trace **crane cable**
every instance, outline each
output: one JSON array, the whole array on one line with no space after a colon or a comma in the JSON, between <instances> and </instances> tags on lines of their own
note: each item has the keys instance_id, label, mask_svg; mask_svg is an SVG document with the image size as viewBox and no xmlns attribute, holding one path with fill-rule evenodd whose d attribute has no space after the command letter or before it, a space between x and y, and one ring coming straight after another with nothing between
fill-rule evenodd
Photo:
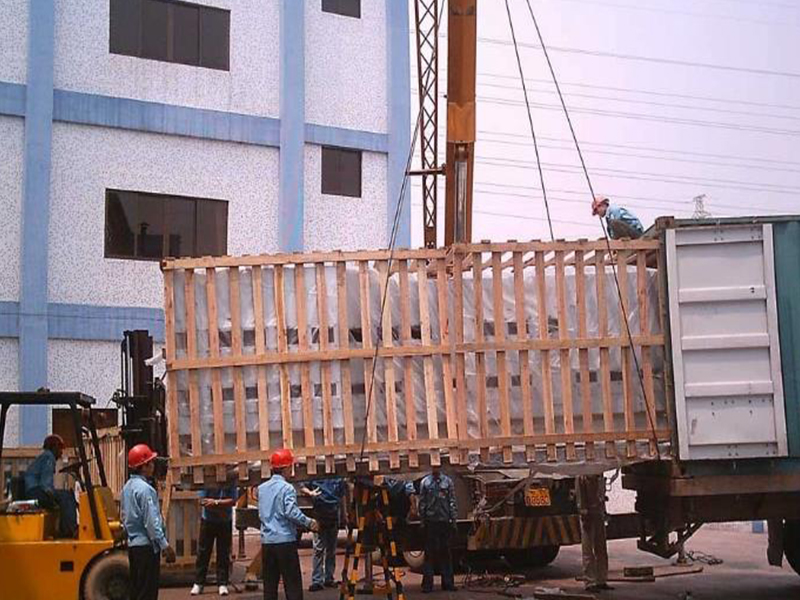
<instances>
[{"instance_id":1,"label":"crane cable","mask_svg":"<svg viewBox=\"0 0 800 600\"><path fill-rule=\"evenodd\" d=\"M657 458L661 459L656 426L656 417L652 413L645 386L644 381L634 343L622 290L619 281L616 265L610 260L610 262L621 310L623 314L626 332L641 390L650 427L652 431L653 443ZM594 189L567 106L537 20L533 11L530 0L525 0L533 23L564 113L566 118L575 147L580 160L582 170L592 199L596 198ZM602 217L598 216L603 233L609 258L611 259L612 251L609 234ZM505 1L508 8L508 0ZM530 107L528 111L530 116Z\"/></svg>"},{"instance_id":2,"label":"crane cable","mask_svg":"<svg viewBox=\"0 0 800 600\"><path fill-rule=\"evenodd\" d=\"M528 96L527 87L521 60L508 0L505 0L505 5L515 52L517 64L521 81L528 118L536 159L547 220L551 241L555 241L555 239L549 205L540 156L538 144L533 121L531 108Z\"/></svg>"}]
</instances>

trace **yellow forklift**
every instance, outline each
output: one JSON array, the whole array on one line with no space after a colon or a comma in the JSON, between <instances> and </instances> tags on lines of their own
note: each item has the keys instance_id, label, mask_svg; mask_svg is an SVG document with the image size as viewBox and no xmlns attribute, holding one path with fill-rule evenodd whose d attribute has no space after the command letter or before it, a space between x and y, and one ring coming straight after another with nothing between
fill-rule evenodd
<instances>
[{"instance_id":1,"label":"yellow forklift","mask_svg":"<svg viewBox=\"0 0 800 600\"><path fill-rule=\"evenodd\" d=\"M76 538L60 539L56 536L58 511L33 507L24 500L24 482L16 478L11 481L11 499L5 499L5 489L0 496L0 597L17 600L123 600L128 598L129 582L129 567L124 545L125 538L112 492L108 486L92 410L95 399L80 393L42 391L34 393L0 393L0 461L7 415L11 405L64 406L69 408L75 430L77 459L59 471L73 476L80 485L78 508L79 530ZM95 461L100 482L92 482L91 461ZM87 456L87 445L92 455Z\"/></svg>"}]
</instances>

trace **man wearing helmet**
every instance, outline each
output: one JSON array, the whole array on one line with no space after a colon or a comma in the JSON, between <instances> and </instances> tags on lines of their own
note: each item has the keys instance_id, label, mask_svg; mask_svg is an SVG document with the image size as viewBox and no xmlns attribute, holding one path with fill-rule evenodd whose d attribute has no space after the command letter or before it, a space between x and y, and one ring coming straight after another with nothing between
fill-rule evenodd
<instances>
[{"instance_id":1,"label":"man wearing helmet","mask_svg":"<svg viewBox=\"0 0 800 600\"><path fill-rule=\"evenodd\" d=\"M592 214L601 218L605 218L608 232L610 238L615 240L624 238L637 239L643 234L643 226L639 220L635 215L625 208L620 206L611 204L609 198L602 196L596 196L592 202Z\"/></svg>"},{"instance_id":2,"label":"man wearing helmet","mask_svg":"<svg viewBox=\"0 0 800 600\"><path fill-rule=\"evenodd\" d=\"M167 541L156 492L148 480L154 476L156 453L145 444L137 444L128 453L129 478L122 490L121 497L121 508L122 522L128 537L128 552L130 568L131 600L157 600L158 596L160 572L160 554L164 553L166 561L171 563L176 560L175 552Z\"/></svg>"},{"instance_id":3,"label":"man wearing helmet","mask_svg":"<svg viewBox=\"0 0 800 600\"><path fill-rule=\"evenodd\" d=\"M42 508L51 509L58 507L59 511L59 537L66 538L74 538L77 532L77 512L74 494L71 490L55 490L54 485L54 478L57 461L61 458L66 442L58 435L54 434L46 437L43 442L43 451L29 466L24 474L25 492L27 499L37 500Z\"/></svg>"},{"instance_id":4,"label":"man wearing helmet","mask_svg":"<svg viewBox=\"0 0 800 600\"><path fill-rule=\"evenodd\" d=\"M264 600L278 600L278 582L282 577L286 600L303 600L302 578L298 552L298 526L315 532L319 530L318 522L303 514L297 503L297 492L287 479L291 474L294 458L290 449L278 449L271 455L272 477L258 487L258 501L262 543L262 572L264 583Z\"/></svg>"}]
</instances>

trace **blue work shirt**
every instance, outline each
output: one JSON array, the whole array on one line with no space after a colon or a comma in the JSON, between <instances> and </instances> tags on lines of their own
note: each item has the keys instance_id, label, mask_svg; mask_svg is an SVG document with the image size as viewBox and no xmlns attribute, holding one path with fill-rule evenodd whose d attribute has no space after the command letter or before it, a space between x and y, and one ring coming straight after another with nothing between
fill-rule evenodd
<instances>
[{"instance_id":1,"label":"blue work shirt","mask_svg":"<svg viewBox=\"0 0 800 600\"><path fill-rule=\"evenodd\" d=\"M46 449L29 465L24 474L25 494L29 495L37 488L50 492L54 492L54 475L56 467L56 458L52 451Z\"/></svg>"},{"instance_id":2,"label":"blue work shirt","mask_svg":"<svg viewBox=\"0 0 800 600\"><path fill-rule=\"evenodd\" d=\"M208 522L223 523L232 521L232 507L218 507L210 508L202 507L201 518ZM199 492L199 498L220 499L231 499L235 501L238 499L238 490L236 486L208 489L204 489Z\"/></svg>"},{"instance_id":3,"label":"blue work shirt","mask_svg":"<svg viewBox=\"0 0 800 600\"><path fill-rule=\"evenodd\" d=\"M442 473L438 478L431 475L425 476L420 485L418 511L423 522L443 522L456 523L457 513L454 485L452 479Z\"/></svg>"},{"instance_id":4,"label":"blue work shirt","mask_svg":"<svg viewBox=\"0 0 800 600\"><path fill-rule=\"evenodd\" d=\"M616 220L624 222L635 230L641 235L644 230L642 225L638 218L625 208L617 205L612 205L610 204L607 209L605 217L607 225L609 229L609 236L614 239L613 229L610 226L610 222Z\"/></svg>"},{"instance_id":5,"label":"blue work shirt","mask_svg":"<svg viewBox=\"0 0 800 600\"><path fill-rule=\"evenodd\" d=\"M276 544L293 542L297 541L297 526L310 528L312 520L300 511L297 501L297 493L293 486L280 475L276 474L258 487L258 502L262 544Z\"/></svg>"},{"instance_id":6,"label":"blue work shirt","mask_svg":"<svg viewBox=\"0 0 800 600\"><path fill-rule=\"evenodd\" d=\"M156 554L169 546L165 533L163 520L161 515L156 491L142 475L132 474L123 488L121 494L121 509L122 523L128 538L128 546L137 547L151 545Z\"/></svg>"}]
</instances>

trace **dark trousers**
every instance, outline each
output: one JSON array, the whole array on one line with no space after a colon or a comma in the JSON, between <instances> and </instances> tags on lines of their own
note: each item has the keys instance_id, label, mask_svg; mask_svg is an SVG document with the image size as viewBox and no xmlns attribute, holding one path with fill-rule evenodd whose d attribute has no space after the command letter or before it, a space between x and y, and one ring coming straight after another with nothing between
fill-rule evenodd
<instances>
[{"instance_id":1,"label":"dark trousers","mask_svg":"<svg viewBox=\"0 0 800 600\"><path fill-rule=\"evenodd\" d=\"M78 529L77 524L77 507L74 495L70 490L55 490L51 492L47 492L41 488L37 487L32 490L27 494L28 498L39 502L40 507L47 509L58 509L59 513L58 526L58 536L61 538L74 538L77 534Z\"/></svg>"},{"instance_id":2,"label":"dark trousers","mask_svg":"<svg viewBox=\"0 0 800 600\"><path fill-rule=\"evenodd\" d=\"M202 519L199 533L195 583L202 585L206 583L207 573L213 547L216 542L216 557L217 585L227 585L229 581L230 558L232 541L232 523L228 521L213 522Z\"/></svg>"},{"instance_id":3,"label":"dark trousers","mask_svg":"<svg viewBox=\"0 0 800 600\"><path fill-rule=\"evenodd\" d=\"M577 502L580 515L582 554L584 577L588 586L605 585L608 577L608 562L605 519L605 478L601 476L579 476L576 480Z\"/></svg>"},{"instance_id":4,"label":"dark trousers","mask_svg":"<svg viewBox=\"0 0 800 600\"><path fill-rule=\"evenodd\" d=\"M159 590L160 568L160 553L155 551L151 545L145 546L129 547L128 551L130 574L130 600L157 600Z\"/></svg>"},{"instance_id":5,"label":"dark trousers","mask_svg":"<svg viewBox=\"0 0 800 600\"><path fill-rule=\"evenodd\" d=\"M637 239L641 237L642 233L624 221L614 219L616 220L608 220L608 226L610 237L615 240L628 238L631 239Z\"/></svg>"},{"instance_id":6,"label":"dark trousers","mask_svg":"<svg viewBox=\"0 0 800 600\"><path fill-rule=\"evenodd\" d=\"M442 589L450 589L454 587L454 579L451 550L451 525L446 522L426 522L424 526L425 530L425 550L422 587L423 590L433 590L435 564L438 563L440 569Z\"/></svg>"},{"instance_id":7,"label":"dark trousers","mask_svg":"<svg viewBox=\"0 0 800 600\"><path fill-rule=\"evenodd\" d=\"M295 541L290 543L268 544L262 544L262 573L264 584L264 600L278 600L278 581L282 578L286 600L303 600L302 578L298 552L298 545Z\"/></svg>"}]
</instances>

